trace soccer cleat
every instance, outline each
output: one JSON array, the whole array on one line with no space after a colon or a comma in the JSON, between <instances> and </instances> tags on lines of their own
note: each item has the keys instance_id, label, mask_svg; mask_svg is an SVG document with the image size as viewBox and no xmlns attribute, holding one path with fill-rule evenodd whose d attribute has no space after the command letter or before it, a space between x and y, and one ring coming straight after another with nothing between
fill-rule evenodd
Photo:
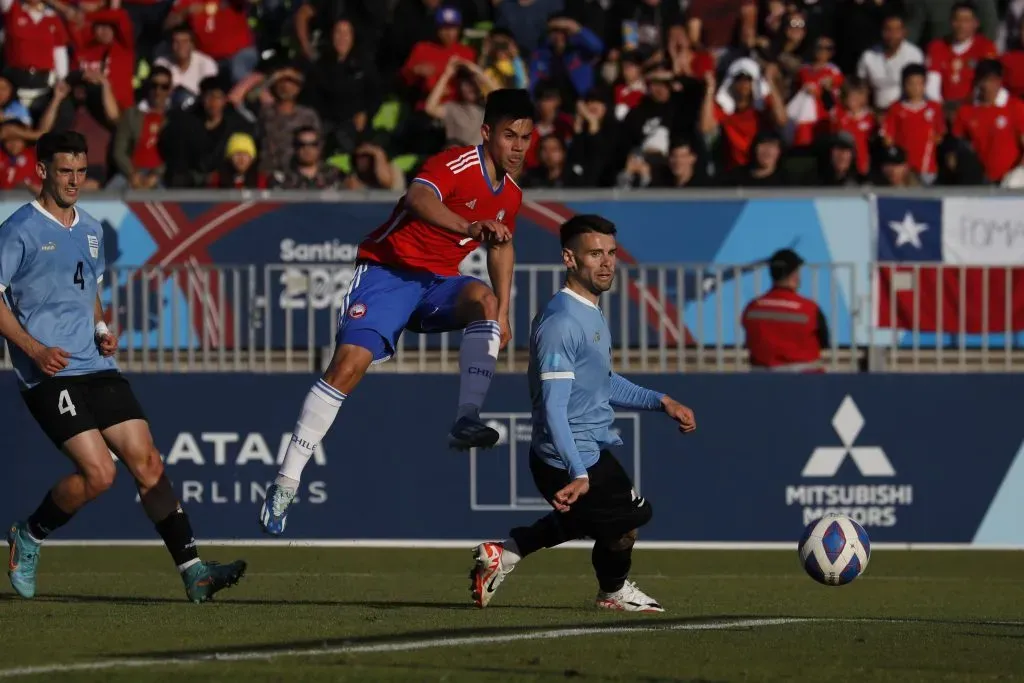
<instances>
[{"instance_id":1,"label":"soccer cleat","mask_svg":"<svg viewBox=\"0 0 1024 683\"><path fill-rule=\"evenodd\" d=\"M296 491L281 486L277 484L273 484L268 488L265 500L260 511L260 526L264 532L273 535L279 535L283 533L286 525L287 517L287 509L294 499Z\"/></svg>"},{"instance_id":2,"label":"soccer cleat","mask_svg":"<svg viewBox=\"0 0 1024 683\"><path fill-rule=\"evenodd\" d=\"M460 450L468 450L472 448L490 448L496 445L500 437L498 432L484 423L478 418L471 416L465 416L458 419L453 426L449 435L449 447Z\"/></svg>"},{"instance_id":3,"label":"soccer cleat","mask_svg":"<svg viewBox=\"0 0 1024 683\"><path fill-rule=\"evenodd\" d=\"M8 531L7 539L10 549L8 575L12 586L17 594L25 599L34 597L36 590L36 571L41 544L30 537L23 523L15 523Z\"/></svg>"},{"instance_id":4,"label":"soccer cleat","mask_svg":"<svg viewBox=\"0 0 1024 683\"><path fill-rule=\"evenodd\" d=\"M469 575L471 582L471 596L476 606L482 608L487 606L497 589L507 576L514 569L514 565L505 568L502 561L503 544L494 542L486 542L474 548L474 556L475 564Z\"/></svg>"},{"instance_id":5,"label":"soccer cleat","mask_svg":"<svg viewBox=\"0 0 1024 683\"><path fill-rule=\"evenodd\" d=\"M596 600L596 607L613 610L635 612L661 612L665 611L659 603L639 589L634 582L626 580L622 587L617 591L609 593L603 591L598 593Z\"/></svg>"},{"instance_id":6,"label":"soccer cleat","mask_svg":"<svg viewBox=\"0 0 1024 683\"><path fill-rule=\"evenodd\" d=\"M245 561L240 560L224 565L214 562L200 562L186 569L182 574L188 598L192 603L201 603L211 600L218 591L237 584L246 571L247 565Z\"/></svg>"}]
</instances>

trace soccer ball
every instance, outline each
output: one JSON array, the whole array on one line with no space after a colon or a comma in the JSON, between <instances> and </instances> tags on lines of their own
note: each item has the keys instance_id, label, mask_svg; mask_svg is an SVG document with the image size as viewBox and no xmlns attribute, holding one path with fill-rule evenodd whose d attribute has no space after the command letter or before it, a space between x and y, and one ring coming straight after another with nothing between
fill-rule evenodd
<instances>
[{"instance_id":1,"label":"soccer ball","mask_svg":"<svg viewBox=\"0 0 1024 683\"><path fill-rule=\"evenodd\" d=\"M824 585L837 586L848 584L858 577L867 567L870 557L870 541L865 529L848 517L838 514L828 514L821 518L813 521L807 526L799 542L798 549L800 560L805 570L811 578Z\"/></svg>"}]
</instances>

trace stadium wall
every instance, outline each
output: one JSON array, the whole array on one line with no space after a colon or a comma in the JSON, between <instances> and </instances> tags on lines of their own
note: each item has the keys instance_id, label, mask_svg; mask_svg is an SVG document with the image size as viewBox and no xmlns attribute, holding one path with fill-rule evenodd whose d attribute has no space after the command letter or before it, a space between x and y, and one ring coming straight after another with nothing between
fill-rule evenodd
<instances>
[{"instance_id":1,"label":"stadium wall","mask_svg":"<svg viewBox=\"0 0 1024 683\"><path fill-rule=\"evenodd\" d=\"M793 544L807 520L826 511L843 511L864 524L875 542L890 544L1024 547L1024 436L1020 427L1024 379L1009 375L830 375L797 377L754 375L634 375L633 380L668 392L696 409L699 431L684 438L662 414L620 412L616 423L624 444L616 450L654 509L654 520L642 533L646 541L704 547L726 544ZM487 407L503 438L496 450L460 455L446 449L445 435L458 394L456 376L371 375L347 404L315 461L307 468L298 503L290 517L286 541L434 544L498 537L550 510L536 495L527 466L529 427L527 384L523 376L496 376ZM295 413L312 379L299 375L151 374L132 378L175 486L203 539L260 540L256 511L286 446ZM4 373L0 409L7 419L3 451L8 485L0 501L0 521L16 520L33 510L49 485L71 469L33 423L14 387L11 373ZM136 503L133 484L122 469L113 490L88 507L57 537L64 540L114 542L154 539L153 530Z\"/></svg>"}]
</instances>

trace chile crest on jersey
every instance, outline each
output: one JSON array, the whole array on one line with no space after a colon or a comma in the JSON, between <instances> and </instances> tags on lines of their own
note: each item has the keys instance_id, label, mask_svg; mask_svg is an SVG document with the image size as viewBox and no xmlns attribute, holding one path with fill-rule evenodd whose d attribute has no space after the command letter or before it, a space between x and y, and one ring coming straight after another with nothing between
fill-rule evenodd
<instances>
[{"instance_id":1,"label":"chile crest on jersey","mask_svg":"<svg viewBox=\"0 0 1024 683\"><path fill-rule=\"evenodd\" d=\"M469 221L495 220L504 224L513 232L523 193L513 179L506 175L495 185L489 176L482 147L456 147L429 158L412 182L424 184L432 189L448 209ZM403 269L422 271L448 276L458 275L460 262L479 245L477 240L426 223L411 216L405 207L405 196L397 204L389 219L366 237L358 249L360 258Z\"/></svg>"}]
</instances>

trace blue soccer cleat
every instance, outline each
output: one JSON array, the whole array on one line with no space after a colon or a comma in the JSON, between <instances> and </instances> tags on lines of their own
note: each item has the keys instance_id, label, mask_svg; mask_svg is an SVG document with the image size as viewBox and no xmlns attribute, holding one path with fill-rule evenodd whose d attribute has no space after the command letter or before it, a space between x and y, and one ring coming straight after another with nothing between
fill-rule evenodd
<instances>
[{"instance_id":1,"label":"blue soccer cleat","mask_svg":"<svg viewBox=\"0 0 1024 683\"><path fill-rule=\"evenodd\" d=\"M499 433L476 417L472 416L463 416L456 421L449 434L449 447L459 450L468 450L472 448L490 448L496 445L500 437Z\"/></svg>"},{"instance_id":2,"label":"blue soccer cleat","mask_svg":"<svg viewBox=\"0 0 1024 683\"><path fill-rule=\"evenodd\" d=\"M182 574L188 598L192 603L201 603L211 600L217 592L238 583L245 573L247 566L245 561L240 560L224 565L214 562L200 562L186 569Z\"/></svg>"},{"instance_id":3,"label":"blue soccer cleat","mask_svg":"<svg viewBox=\"0 0 1024 683\"><path fill-rule=\"evenodd\" d=\"M33 598L36 591L36 577L38 558L41 547L40 543L31 538L26 529L24 523L15 523L8 531L7 539L10 549L8 572L11 584L18 595L24 598Z\"/></svg>"},{"instance_id":4,"label":"blue soccer cleat","mask_svg":"<svg viewBox=\"0 0 1024 683\"><path fill-rule=\"evenodd\" d=\"M260 510L260 526L264 532L273 535L279 535L283 533L286 525L288 508L294 499L297 491L273 484L268 488L265 500Z\"/></svg>"}]
</instances>

